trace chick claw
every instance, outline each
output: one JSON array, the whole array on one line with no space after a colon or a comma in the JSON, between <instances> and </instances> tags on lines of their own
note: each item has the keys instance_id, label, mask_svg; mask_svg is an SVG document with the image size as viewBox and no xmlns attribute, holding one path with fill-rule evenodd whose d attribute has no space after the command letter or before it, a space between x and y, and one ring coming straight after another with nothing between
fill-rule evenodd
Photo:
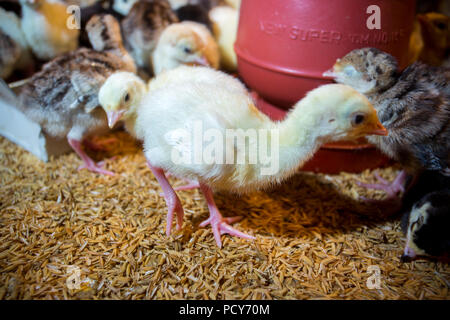
<instances>
[{"instance_id":1,"label":"chick claw","mask_svg":"<svg viewBox=\"0 0 450 320\"><path fill-rule=\"evenodd\" d=\"M185 185L173 188L175 192L176 191L184 191L196 189L200 188L200 186L198 182L194 181L189 181L189 183ZM161 196L164 196L164 193L162 192L158 194ZM166 173L166 177L168 176Z\"/></svg>"},{"instance_id":2,"label":"chick claw","mask_svg":"<svg viewBox=\"0 0 450 320\"><path fill-rule=\"evenodd\" d=\"M230 235L252 240L257 238L246 234L234 228L229 225L242 219L243 218L239 216L235 217L227 217L225 218L220 215L212 215L206 220L201 223L199 227L204 227L210 224L212 228L215 240L219 248L223 247L222 246L221 235L224 234L230 234Z\"/></svg>"},{"instance_id":3,"label":"chick claw","mask_svg":"<svg viewBox=\"0 0 450 320\"><path fill-rule=\"evenodd\" d=\"M105 161L101 161L97 163L96 163L92 161L92 162L87 163L85 162L77 168L79 169L77 170L87 169L92 172L96 172L96 173L108 175L113 176L116 174L112 172L104 169L103 168L104 164L105 166Z\"/></svg>"},{"instance_id":4,"label":"chick claw","mask_svg":"<svg viewBox=\"0 0 450 320\"><path fill-rule=\"evenodd\" d=\"M363 183L359 181L355 181L358 186L370 189L381 190L385 191L387 194L387 198L390 199L398 198L400 193L403 193L405 190L405 186L404 186L407 175L403 170L400 174L398 174L394 181L391 183L384 179L377 173L374 174L377 179L380 183L371 184Z\"/></svg>"},{"instance_id":5,"label":"chick claw","mask_svg":"<svg viewBox=\"0 0 450 320\"><path fill-rule=\"evenodd\" d=\"M172 222L174 217L174 213L176 213L177 219L177 225L176 229L180 231L183 223L184 213L184 212L183 208L180 201L179 201L178 197L175 199L171 200L167 198L166 197L166 201L168 204L168 211L166 221L166 236L170 236L172 229Z\"/></svg>"}]
</instances>

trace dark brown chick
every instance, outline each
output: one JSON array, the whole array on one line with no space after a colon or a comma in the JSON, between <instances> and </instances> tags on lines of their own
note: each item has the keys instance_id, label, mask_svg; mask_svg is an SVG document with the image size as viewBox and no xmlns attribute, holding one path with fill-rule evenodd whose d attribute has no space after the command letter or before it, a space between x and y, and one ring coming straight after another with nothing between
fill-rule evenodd
<instances>
[{"instance_id":1,"label":"dark brown chick","mask_svg":"<svg viewBox=\"0 0 450 320\"><path fill-rule=\"evenodd\" d=\"M134 4L126 17L122 20L121 25L125 46L133 57L138 67L150 72L152 71L151 62L151 57L157 43L159 36L166 27L171 24L179 21L177 17L166 0L155 0L151 1L139 1Z\"/></svg>"},{"instance_id":2,"label":"dark brown chick","mask_svg":"<svg viewBox=\"0 0 450 320\"><path fill-rule=\"evenodd\" d=\"M109 75L119 70L135 72L134 62L123 47L118 22L110 15L92 17L86 26L93 49L82 48L60 56L43 66L42 70L31 77L21 89L19 95L18 107L31 119L40 124L45 132L51 136L58 138L67 137L69 143L85 163L84 167L92 171L105 174L112 174L93 162L82 149L81 142L89 136L108 130L107 120L104 111L99 107L98 96L98 91Z\"/></svg>"},{"instance_id":3,"label":"dark brown chick","mask_svg":"<svg viewBox=\"0 0 450 320\"><path fill-rule=\"evenodd\" d=\"M408 67L402 73L397 71L397 61L390 55L374 48L355 49L337 62L331 71L324 74L334 76L335 81L352 86L357 90L366 95L373 104L382 123L389 130L389 135L385 137L367 137L367 139L389 156L402 164L408 173L413 174L425 170L439 171L444 174L450 174L449 166L450 162L450 89L449 82L450 74L449 70L428 66L419 62ZM405 182L406 175L404 174L396 181L396 185L386 191L394 193L405 190L401 185Z\"/></svg>"}]
</instances>

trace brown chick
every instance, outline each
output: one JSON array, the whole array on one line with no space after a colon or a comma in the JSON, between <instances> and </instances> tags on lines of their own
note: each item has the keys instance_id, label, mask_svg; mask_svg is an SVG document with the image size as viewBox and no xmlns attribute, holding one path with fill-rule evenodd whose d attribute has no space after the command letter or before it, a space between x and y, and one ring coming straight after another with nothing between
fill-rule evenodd
<instances>
[{"instance_id":1,"label":"brown chick","mask_svg":"<svg viewBox=\"0 0 450 320\"><path fill-rule=\"evenodd\" d=\"M450 48L450 19L448 16L438 13L430 12L432 13L420 14L417 17L420 24L421 34L423 46L419 56L419 60L427 64L435 66L441 65L448 56Z\"/></svg>"},{"instance_id":2,"label":"brown chick","mask_svg":"<svg viewBox=\"0 0 450 320\"><path fill-rule=\"evenodd\" d=\"M137 66L149 72L152 70L151 65L152 54L155 48L160 35L165 28L171 24L179 21L177 17L166 0L155 0L153 1L138 1L133 5L128 14L121 22L122 32L126 48L131 54L135 61Z\"/></svg>"},{"instance_id":3,"label":"brown chick","mask_svg":"<svg viewBox=\"0 0 450 320\"><path fill-rule=\"evenodd\" d=\"M389 156L402 164L405 168L406 172L413 175L424 170L438 171L446 175L450 174L449 166L450 162L450 100L449 71L418 62L410 66L400 73L397 69L397 61L391 55L374 48L364 48L352 51L341 59L338 59L331 72L327 72L323 75L332 75L337 82L349 85L367 96L374 106L381 122L389 131L389 135L385 137L370 136L366 138ZM397 178L392 185L380 184L367 186L386 190L391 197L403 190L407 175L404 171Z\"/></svg>"},{"instance_id":4,"label":"brown chick","mask_svg":"<svg viewBox=\"0 0 450 320\"><path fill-rule=\"evenodd\" d=\"M99 107L98 92L104 81L113 73L119 70L135 72L134 62L123 47L118 22L110 15L92 17L86 26L93 49L82 48L60 56L43 66L42 70L31 77L20 90L17 106L32 120L40 124L45 132L51 136L58 138L67 137L69 143L74 150L84 161L84 167L95 172L112 175L113 173L103 169L85 154L80 143L87 137L108 130L107 118L103 110Z\"/></svg>"}]
</instances>

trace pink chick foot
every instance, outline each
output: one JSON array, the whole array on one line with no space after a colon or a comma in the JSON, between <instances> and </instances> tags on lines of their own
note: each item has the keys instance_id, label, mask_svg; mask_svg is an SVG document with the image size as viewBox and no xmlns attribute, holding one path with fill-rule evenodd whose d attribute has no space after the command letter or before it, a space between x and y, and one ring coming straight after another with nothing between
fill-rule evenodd
<instances>
[{"instance_id":1,"label":"pink chick foot","mask_svg":"<svg viewBox=\"0 0 450 320\"><path fill-rule=\"evenodd\" d=\"M392 183L390 183L384 179L375 172L375 176L379 182L375 184L369 184L363 183L359 181L356 182L357 185L363 187L370 189L381 190L385 191L387 194L387 198L390 199L399 198L400 194L405 191L405 184L408 176L405 171L401 171Z\"/></svg>"},{"instance_id":2,"label":"pink chick foot","mask_svg":"<svg viewBox=\"0 0 450 320\"><path fill-rule=\"evenodd\" d=\"M241 220L242 217L230 217L224 218L221 214L214 201L211 189L204 185L200 185L200 187L205 196L208 206L210 213L210 217L206 220L201 223L199 227L204 227L210 224L212 228L215 240L219 248L223 247L222 246L221 235L226 234L252 240L252 239L256 239L255 237L248 235L228 225Z\"/></svg>"},{"instance_id":3,"label":"pink chick foot","mask_svg":"<svg viewBox=\"0 0 450 320\"><path fill-rule=\"evenodd\" d=\"M167 179L162 169L151 165L150 161L147 161L149 167L159 183L163 191L163 195L167 204L168 210L166 221L166 235L170 236L172 229L172 223L175 212L177 216L177 230L180 230L182 226L184 215L184 211L181 203L177 195Z\"/></svg>"},{"instance_id":4,"label":"pink chick foot","mask_svg":"<svg viewBox=\"0 0 450 320\"><path fill-rule=\"evenodd\" d=\"M114 176L116 174L115 173L102 168L105 166L105 161L101 161L97 163L96 163L93 161L87 163L85 162L77 168L79 169L77 170L87 169L92 172L94 172L106 175Z\"/></svg>"},{"instance_id":5,"label":"pink chick foot","mask_svg":"<svg viewBox=\"0 0 450 320\"><path fill-rule=\"evenodd\" d=\"M174 188L174 191L183 191L197 189L201 187L197 181L189 181L189 183L185 185L177 187ZM164 193L160 193L160 196L164 196Z\"/></svg>"}]
</instances>

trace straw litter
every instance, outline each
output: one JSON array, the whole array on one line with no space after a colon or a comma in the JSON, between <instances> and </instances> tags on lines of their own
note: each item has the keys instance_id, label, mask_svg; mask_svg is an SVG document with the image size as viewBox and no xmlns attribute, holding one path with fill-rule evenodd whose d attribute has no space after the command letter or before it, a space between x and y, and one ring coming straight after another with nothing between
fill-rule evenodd
<instances>
[{"instance_id":1,"label":"straw litter","mask_svg":"<svg viewBox=\"0 0 450 320\"><path fill-rule=\"evenodd\" d=\"M147 166L139 145L123 131L110 134L117 139L107 150L91 153L96 160L106 159L106 168L117 173L114 177L101 176L84 170L76 171L81 161L73 152L44 163L4 138L0 138L0 299L449 299L450 269L448 264L436 260L424 259L402 264L399 259L404 245L399 219L378 208L361 203L360 196L382 199L383 192L363 190L354 181L374 181L373 173L331 175L300 173L273 190L257 192L242 196L218 193L215 198L224 216L241 215L245 218L234 226L257 237L255 242L223 235L223 249L217 249L210 228L200 228L199 223L209 215L202 195L196 190L178 192L185 209L184 227L167 238L164 232L166 211L164 199L159 196L160 188ZM376 170L386 179L392 180L398 171L398 166ZM175 187L184 183L171 178Z\"/></svg>"}]
</instances>

